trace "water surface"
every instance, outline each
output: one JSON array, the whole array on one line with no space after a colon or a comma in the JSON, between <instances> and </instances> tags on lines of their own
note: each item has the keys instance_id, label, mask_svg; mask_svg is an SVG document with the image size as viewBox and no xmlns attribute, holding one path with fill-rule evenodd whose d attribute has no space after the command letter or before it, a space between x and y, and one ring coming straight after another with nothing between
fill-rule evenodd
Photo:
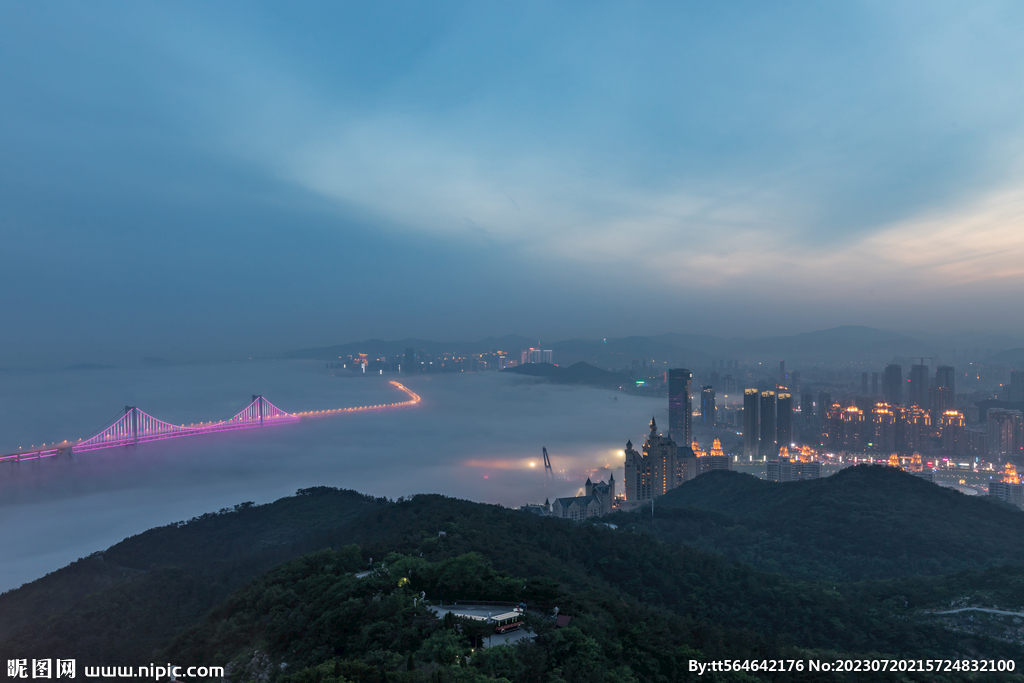
<instances>
[{"instance_id":1,"label":"water surface","mask_svg":"<svg viewBox=\"0 0 1024 683\"><path fill-rule=\"evenodd\" d=\"M210 365L13 373L0 375L0 453L56 440L87 438L124 412L124 405L135 405L154 416L178 424L229 418L259 393L286 411L317 410L406 400L388 381L398 378L424 398L418 406L393 411L345 414L271 427L184 438L79 454L73 461L50 459L0 466L0 590L10 589L141 531L246 501L269 502L308 486L328 485L389 497L428 492L511 506L577 493L588 475L605 478L610 467L621 483L624 441L642 442L651 415L666 420L667 402L586 387L554 385L494 372L412 376L333 376L322 363L311 361L266 361ZM557 473L554 479L545 478L540 447L547 446Z\"/></svg>"}]
</instances>

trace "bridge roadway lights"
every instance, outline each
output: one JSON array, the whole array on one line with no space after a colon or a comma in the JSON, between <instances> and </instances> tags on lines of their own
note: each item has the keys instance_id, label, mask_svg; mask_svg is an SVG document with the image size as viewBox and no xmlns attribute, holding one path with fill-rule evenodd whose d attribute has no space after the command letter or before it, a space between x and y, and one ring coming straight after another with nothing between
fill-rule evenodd
<instances>
[{"instance_id":1,"label":"bridge roadway lights","mask_svg":"<svg viewBox=\"0 0 1024 683\"><path fill-rule=\"evenodd\" d=\"M276 407L261 395L253 395L252 403L231 419L219 422L200 423L198 427L194 423L188 427L174 425L149 415L134 406L125 406L125 414L113 424L88 439L79 439L77 443L61 448L55 446L48 449L43 448L27 451L20 447L18 453L0 455L0 462L17 462L66 454L72 460L75 451L82 452L157 440L202 434L217 431L259 427L299 420L301 415L318 416L343 412L356 412L403 407L417 404L422 398L396 381L390 383L411 397L409 401L389 404L378 404L371 406L341 408L290 414ZM268 420L268 405L271 410Z\"/></svg>"}]
</instances>

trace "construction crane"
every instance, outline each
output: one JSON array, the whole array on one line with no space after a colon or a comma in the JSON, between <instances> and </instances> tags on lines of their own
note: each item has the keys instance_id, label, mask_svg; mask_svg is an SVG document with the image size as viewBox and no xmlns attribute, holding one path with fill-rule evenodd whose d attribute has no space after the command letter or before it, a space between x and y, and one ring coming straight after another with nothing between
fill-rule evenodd
<instances>
[{"instance_id":1,"label":"construction crane","mask_svg":"<svg viewBox=\"0 0 1024 683\"><path fill-rule=\"evenodd\" d=\"M548 453L546 447L542 447L544 466L546 475L553 477L553 471Z\"/></svg>"},{"instance_id":2,"label":"construction crane","mask_svg":"<svg viewBox=\"0 0 1024 683\"><path fill-rule=\"evenodd\" d=\"M910 357L896 357L902 360L909 360L920 359L920 365L924 365L923 360L928 359L934 361L934 357L914 356Z\"/></svg>"}]
</instances>

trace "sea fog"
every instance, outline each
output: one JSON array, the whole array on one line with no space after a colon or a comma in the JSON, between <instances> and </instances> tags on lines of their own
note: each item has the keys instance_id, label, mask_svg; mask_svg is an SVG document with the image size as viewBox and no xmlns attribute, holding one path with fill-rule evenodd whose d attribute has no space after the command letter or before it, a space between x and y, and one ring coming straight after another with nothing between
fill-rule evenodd
<instances>
[{"instance_id":1,"label":"sea fog","mask_svg":"<svg viewBox=\"0 0 1024 683\"><path fill-rule=\"evenodd\" d=\"M83 453L72 458L0 464L0 591L12 589L135 533L246 501L267 503L309 486L334 486L392 498L418 493L436 493L510 506L578 493L588 475L606 479L610 470L621 484L625 440L641 443L652 415L665 425L668 401L585 387L557 385L496 372L412 376L348 374L315 361L252 361L226 364L127 368L100 368L38 372L4 372L0 378L0 453L16 452L19 447L90 437L123 413L125 405L134 405L154 416L176 424L226 419L249 403L251 394L261 394L283 410L294 412L406 401L406 396L388 382L397 378L421 396L422 403L408 408L306 419L299 423L192 437ZM545 478L541 447L549 450L557 476Z\"/></svg>"}]
</instances>

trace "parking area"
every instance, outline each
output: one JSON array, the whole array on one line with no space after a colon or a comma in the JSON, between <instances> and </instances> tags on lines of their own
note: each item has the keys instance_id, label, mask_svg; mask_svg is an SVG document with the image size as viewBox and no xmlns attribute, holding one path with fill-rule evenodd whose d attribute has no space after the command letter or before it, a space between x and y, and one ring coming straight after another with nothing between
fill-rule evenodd
<instances>
[{"instance_id":1,"label":"parking area","mask_svg":"<svg viewBox=\"0 0 1024 683\"><path fill-rule=\"evenodd\" d=\"M456 616L465 616L480 619L484 619L509 612L513 608L490 605L452 604L451 605L435 606L430 607L442 620L449 611ZM526 638L532 638L535 634L524 627L504 634L495 634L484 639L484 647L491 647L499 645L510 644Z\"/></svg>"}]
</instances>

